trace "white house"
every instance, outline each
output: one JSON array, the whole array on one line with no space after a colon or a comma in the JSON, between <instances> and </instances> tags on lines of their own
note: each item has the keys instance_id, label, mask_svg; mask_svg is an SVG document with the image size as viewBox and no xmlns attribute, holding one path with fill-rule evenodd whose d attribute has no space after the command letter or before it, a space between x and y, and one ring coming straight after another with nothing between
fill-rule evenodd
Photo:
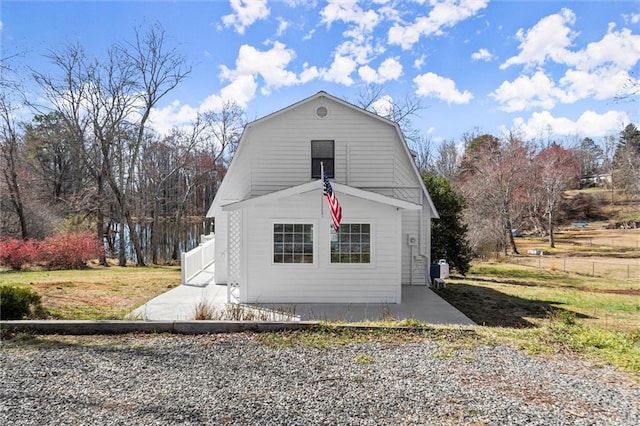
<instances>
[{"instance_id":1,"label":"white house","mask_svg":"<svg viewBox=\"0 0 640 426\"><path fill-rule=\"evenodd\" d=\"M400 130L397 124L321 91L310 97L248 124L245 128L233 160L206 217L215 217L215 283L233 286L241 303L401 303L402 285L425 285L429 283L430 247L430 221L438 215ZM324 196L320 170L321 161L344 211L338 235L333 231L330 209Z\"/></svg>"}]
</instances>

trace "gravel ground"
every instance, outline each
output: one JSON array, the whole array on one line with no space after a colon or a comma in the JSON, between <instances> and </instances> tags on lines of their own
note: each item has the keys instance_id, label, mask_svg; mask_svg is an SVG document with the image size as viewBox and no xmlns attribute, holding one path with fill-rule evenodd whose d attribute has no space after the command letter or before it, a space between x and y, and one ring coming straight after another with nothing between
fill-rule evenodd
<instances>
[{"instance_id":1,"label":"gravel ground","mask_svg":"<svg viewBox=\"0 0 640 426\"><path fill-rule=\"evenodd\" d=\"M640 425L640 387L630 378L607 367L600 367L567 355L536 357L505 347L485 347L447 351L434 342L353 344L327 349L303 347L273 348L260 343L254 334L197 336L149 335L54 338L55 344L27 345L3 344L1 352L2 370L0 424L11 425L226 425L381 425L453 424L548 425Z\"/></svg>"}]
</instances>

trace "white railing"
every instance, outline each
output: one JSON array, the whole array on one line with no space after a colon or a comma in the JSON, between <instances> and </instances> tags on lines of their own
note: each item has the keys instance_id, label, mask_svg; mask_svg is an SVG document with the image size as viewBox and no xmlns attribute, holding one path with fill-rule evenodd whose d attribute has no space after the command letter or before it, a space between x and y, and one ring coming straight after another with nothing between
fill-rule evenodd
<instances>
[{"instance_id":1,"label":"white railing","mask_svg":"<svg viewBox=\"0 0 640 426\"><path fill-rule=\"evenodd\" d=\"M199 246L187 252L183 252L181 255L181 264L182 284L186 284L193 278L209 266L215 261L215 238L213 233L208 235L201 235L201 242Z\"/></svg>"}]
</instances>

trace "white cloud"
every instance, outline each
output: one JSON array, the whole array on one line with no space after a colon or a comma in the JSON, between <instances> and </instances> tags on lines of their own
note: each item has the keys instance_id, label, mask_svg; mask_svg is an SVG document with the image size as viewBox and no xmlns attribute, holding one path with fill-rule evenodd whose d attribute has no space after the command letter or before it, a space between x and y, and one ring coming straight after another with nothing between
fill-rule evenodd
<instances>
[{"instance_id":1,"label":"white cloud","mask_svg":"<svg viewBox=\"0 0 640 426\"><path fill-rule=\"evenodd\" d=\"M275 88L292 85L298 83L298 79L295 73L287 70L286 68L295 55L293 50L287 49L285 45L279 42L275 42L272 48L266 51L259 51L255 47L248 45L242 45L239 50L238 56L236 60L236 68L232 70L223 65L220 74L221 78L228 80L233 80L238 77L246 75L259 75L263 78L265 85L262 90L268 92L271 88Z\"/></svg>"},{"instance_id":2,"label":"white cloud","mask_svg":"<svg viewBox=\"0 0 640 426\"><path fill-rule=\"evenodd\" d=\"M348 56L354 59L359 64L364 64L368 62L374 53L381 53L381 50L375 50L373 45L366 41L359 41L347 40L342 43L336 48L335 53L342 56Z\"/></svg>"},{"instance_id":3,"label":"white cloud","mask_svg":"<svg viewBox=\"0 0 640 426\"><path fill-rule=\"evenodd\" d=\"M369 83L376 82L378 79L378 75L375 69L374 69L367 65L364 65L358 69L358 73L361 79L367 83Z\"/></svg>"},{"instance_id":4,"label":"white cloud","mask_svg":"<svg viewBox=\"0 0 640 426\"><path fill-rule=\"evenodd\" d=\"M525 33L522 28L517 32L516 36L521 42L519 48L521 53L508 59L499 68L505 69L512 65L521 64L542 64L549 58L557 62L561 62L567 53L567 49L571 44L576 35L571 30L569 26L574 23L576 18L574 13L570 9L564 8L560 13L548 16L542 19Z\"/></svg>"},{"instance_id":5,"label":"white cloud","mask_svg":"<svg viewBox=\"0 0 640 426\"><path fill-rule=\"evenodd\" d=\"M246 28L255 22L260 19L264 19L269 15L270 11L267 5L267 0L229 0L234 13L223 16L222 20L226 28L232 25L239 34L244 34Z\"/></svg>"},{"instance_id":6,"label":"white cloud","mask_svg":"<svg viewBox=\"0 0 640 426\"><path fill-rule=\"evenodd\" d=\"M430 97L434 97L447 102L447 103L466 104L473 98L473 95L468 91L461 92L456 89L456 85L453 80L439 76L430 72L425 74L419 75L412 80L417 85L416 94L420 96Z\"/></svg>"},{"instance_id":7,"label":"white cloud","mask_svg":"<svg viewBox=\"0 0 640 426\"><path fill-rule=\"evenodd\" d=\"M382 53L385 49L381 46L374 46L372 36L374 28L380 23L382 19L380 15L371 9L365 11L359 4L357 0L329 0L328 4L324 7L320 13L322 23L326 24L329 29L334 22L340 21L347 25L347 29L342 34L344 41L337 46L334 53L340 56L346 56L350 57L358 64L365 64L369 62L374 55Z\"/></svg>"},{"instance_id":8,"label":"white cloud","mask_svg":"<svg viewBox=\"0 0 640 426\"><path fill-rule=\"evenodd\" d=\"M160 134L168 134L172 128L182 126L192 121L197 117L198 109L188 105L181 105L180 101L176 100L172 102L172 103L161 108L154 108L150 116L150 123L152 128Z\"/></svg>"},{"instance_id":9,"label":"white cloud","mask_svg":"<svg viewBox=\"0 0 640 426\"><path fill-rule=\"evenodd\" d=\"M321 73L320 72L316 66L312 66L310 67L308 63L305 62L303 65L303 70L299 75L300 84L301 83L305 83L312 80L317 78L320 77Z\"/></svg>"},{"instance_id":10,"label":"white cloud","mask_svg":"<svg viewBox=\"0 0 640 426\"><path fill-rule=\"evenodd\" d=\"M549 109L554 107L558 99L564 97L559 89L555 87L554 83L543 71L538 71L531 77L521 76L512 82L504 81L490 96L494 98L503 105L500 109L507 112L521 111L523 110L540 107Z\"/></svg>"},{"instance_id":11,"label":"white cloud","mask_svg":"<svg viewBox=\"0 0 640 426\"><path fill-rule=\"evenodd\" d=\"M395 58L387 58L382 62L377 71L368 65L363 66L358 69L358 73L362 80L368 83L376 83L380 84L390 80L397 80L402 75L403 69L402 64Z\"/></svg>"},{"instance_id":12,"label":"white cloud","mask_svg":"<svg viewBox=\"0 0 640 426\"><path fill-rule=\"evenodd\" d=\"M352 58L335 54L334 56L334 60L329 69L323 69L320 73L324 81L334 82L349 86L354 83L351 75L355 69L357 64Z\"/></svg>"},{"instance_id":13,"label":"white cloud","mask_svg":"<svg viewBox=\"0 0 640 426\"><path fill-rule=\"evenodd\" d=\"M514 64L535 65L543 65L547 60L584 70L592 70L602 66L614 66L620 69L628 69L634 66L640 58L640 35L635 35L627 28L614 32L615 25L611 23L605 36L599 41L590 43L583 49L576 51L569 50L577 34L571 31L570 26L575 23L576 16L570 9L563 9L561 13L548 16L542 19L525 33L521 28L516 35L521 41L519 54L508 59L499 68L505 69Z\"/></svg>"},{"instance_id":14,"label":"white cloud","mask_svg":"<svg viewBox=\"0 0 640 426\"><path fill-rule=\"evenodd\" d=\"M564 55L559 62L574 66L578 69L583 70L592 70L602 66L613 66L620 69L629 69L635 65L640 59L640 35L633 35L629 29L624 29L618 32L609 31L600 41L590 43L583 49L579 51Z\"/></svg>"},{"instance_id":15,"label":"white cloud","mask_svg":"<svg viewBox=\"0 0 640 426\"><path fill-rule=\"evenodd\" d=\"M370 105L369 110L380 116L384 117L388 117L392 115L393 111L393 98L389 95L383 95L377 99Z\"/></svg>"},{"instance_id":16,"label":"white cloud","mask_svg":"<svg viewBox=\"0 0 640 426\"><path fill-rule=\"evenodd\" d=\"M425 63L426 59L425 55L421 55L421 57L416 59L413 64L414 68L419 69L423 68L422 67Z\"/></svg>"},{"instance_id":17,"label":"white cloud","mask_svg":"<svg viewBox=\"0 0 640 426\"><path fill-rule=\"evenodd\" d=\"M244 75L236 78L226 86L222 88L219 94L214 94L207 96L197 108L189 105L183 105L177 100L161 108L153 108L151 115L151 127L160 134L168 134L171 129L188 125L196 119L198 114L207 111L220 111L226 101L235 101L241 108L246 108L249 103L255 96L257 88L257 84L253 75Z\"/></svg>"},{"instance_id":18,"label":"white cloud","mask_svg":"<svg viewBox=\"0 0 640 426\"><path fill-rule=\"evenodd\" d=\"M487 49L483 48L482 48L477 52L473 53L472 56L471 56L473 60L479 60L488 62L494 59L494 57Z\"/></svg>"},{"instance_id":19,"label":"white cloud","mask_svg":"<svg viewBox=\"0 0 640 426\"><path fill-rule=\"evenodd\" d=\"M442 28L448 27L452 27L461 21L473 16L480 10L487 6L488 0L460 0L458 1L431 2L433 7L427 16L422 16L417 18L414 23L404 26L400 23L396 23L389 29L388 36L389 43L399 45L405 50L410 49L422 36L439 35L443 33Z\"/></svg>"},{"instance_id":20,"label":"white cloud","mask_svg":"<svg viewBox=\"0 0 640 426\"><path fill-rule=\"evenodd\" d=\"M518 118L513 120L514 128L527 139L531 139L548 135L569 136L576 135L594 137L602 137L610 134L619 132L623 123L629 123L626 113L618 111L608 111L602 114L599 114L593 111L585 111L576 121L563 117L553 117L549 111L534 112L526 122L523 118Z\"/></svg>"},{"instance_id":21,"label":"white cloud","mask_svg":"<svg viewBox=\"0 0 640 426\"><path fill-rule=\"evenodd\" d=\"M198 109L199 112L210 111L218 111L221 109L225 102L233 101L243 108L246 108L249 102L254 99L257 89L257 83L253 75L244 75L236 78L226 86L222 88L219 94L213 94L208 96L201 104Z\"/></svg>"},{"instance_id":22,"label":"white cloud","mask_svg":"<svg viewBox=\"0 0 640 426\"><path fill-rule=\"evenodd\" d=\"M364 31L372 31L376 25L380 22L380 18L378 14L371 9L365 12L358 4L358 0L329 0L327 4L320 13L322 19L320 21L330 27L332 23L339 20L347 24L351 23L356 24L357 27Z\"/></svg>"},{"instance_id":23,"label":"white cloud","mask_svg":"<svg viewBox=\"0 0 640 426\"><path fill-rule=\"evenodd\" d=\"M640 21L640 13L635 13L633 14L623 14L623 18L624 18L626 23L628 24L637 25Z\"/></svg>"},{"instance_id":24,"label":"white cloud","mask_svg":"<svg viewBox=\"0 0 640 426\"><path fill-rule=\"evenodd\" d=\"M611 67L602 67L592 72L576 70L568 70L565 75L560 80L561 85L565 88L564 98L565 102L573 102L590 97L600 100L612 98L616 96L629 95L633 94L633 87L640 85L640 81L630 76L628 72Z\"/></svg>"},{"instance_id":25,"label":"white cloud","mask_svg":"<svg viewBox=\"0 0 640 426\"><path fill-rule=\"evenodd\" d=\"M280 17L276 19L279 23L278 27L276 31L276 36L280 36L285 33L285 32L289 26L289 22L284 19L285 18Z\"/></svg>"},{"instance_id":26,"label":"white cloud","mask_svg":"<svg viewBox=\"0 0 640 426\"><path fill-rule=\"evenodd\" d=\"M531 77L521 76L512 82L505 82L490 95L504 105L500 108L510 112L539 107L550 109L558 102L571 103L588 98L602 100L618 96L631 94L633 86L640 82L628 73L640 61L640 35L635 35L628 29L614 31L616 25L610 24L607 33L601 40L587 44L584 48L574 51L568 49L574 37L567 26L574 21L575 17L569 9L563 9L562 14L552 15L544 18L523 36L520 54L509 59L501 65L502 70L513 64L541 65L548 60L568 67L556 84L550 76L539 70Z\"/></svg>"}]
</instances>

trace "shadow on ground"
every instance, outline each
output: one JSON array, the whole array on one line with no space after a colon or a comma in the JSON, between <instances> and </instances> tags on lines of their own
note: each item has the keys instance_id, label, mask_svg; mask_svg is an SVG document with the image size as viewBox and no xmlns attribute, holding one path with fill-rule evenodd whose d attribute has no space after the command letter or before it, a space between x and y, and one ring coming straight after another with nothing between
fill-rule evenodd
<instances>
[{"instance_id":1,"label":"shadow on ground","mask_svg":"<svg viewBox=\"0 0 640 426\"><path fill-rule=\"evenodd\" d=\"M457 283L448 286L444 289L434 290L437 294L472 320L479 325L496 327L531 328L538 326L526 318L538 318L542 319L555 316L568 311L558 306L558 302L552 301L532 300L521 298L503 293L490 288ZM578 318L589 318L587 316L570 312Z\"/></svg>"}]
</instances>

